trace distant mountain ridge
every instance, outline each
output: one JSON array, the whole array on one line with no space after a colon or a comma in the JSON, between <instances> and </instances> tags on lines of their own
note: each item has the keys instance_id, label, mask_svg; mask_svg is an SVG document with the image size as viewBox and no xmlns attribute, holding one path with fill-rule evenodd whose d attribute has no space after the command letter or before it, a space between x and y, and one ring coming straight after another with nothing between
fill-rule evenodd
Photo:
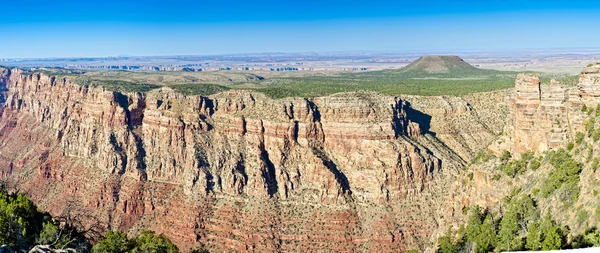
<instances>
[{"instance_id":1,"label":"distant mountain ridge","mask_svg":"<svg viewBox=\"0 0 600 253\"><path fill-rule=\"evenodd\" d=\"M423 56L401 69L400 71L407 74L418 75L440 74L460 76L478 74L488 74L490 70L485 70L477 68L464 61L463 59L457 56Z\"/></svg>"}]
</instances>

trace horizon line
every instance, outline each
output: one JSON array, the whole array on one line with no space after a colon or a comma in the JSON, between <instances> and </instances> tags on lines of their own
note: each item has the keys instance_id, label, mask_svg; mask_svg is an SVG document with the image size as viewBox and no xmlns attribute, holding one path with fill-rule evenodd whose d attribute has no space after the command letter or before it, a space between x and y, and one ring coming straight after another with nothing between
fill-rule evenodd
<instances>
[{"instance_id":1,"label":"horizon line","mask_svg":"<svg viewBox=\"0 0 600 253\"><path fill-rule=\"evenodd\" d=\"M139 58L162 57L205 57L228 56L236 56L263 55L276 54L283 55L306 54L358 54L362 53L381 54L417 54L430 55L430 53L439 53L443 54L450 53L489 53L493 52L504 53L512 52L519 53L548 50L554 51L567 50L597 50L600 55L600 47L551 47L549 48L525 48L503 49L446 49L424 50L401 50L397 51L381 50L359 50L337 51L308 51L286 52L267 52L269 51L261 52L229 53L213 54L180 54L146 55L131 55L125 54L117 55L95 56L65 56L43 57L0 57L0 60L49 60L72 59L82 59L86 58L95 59L118 58L122 59L139 57Z\"/></svg>"}]
</instances>

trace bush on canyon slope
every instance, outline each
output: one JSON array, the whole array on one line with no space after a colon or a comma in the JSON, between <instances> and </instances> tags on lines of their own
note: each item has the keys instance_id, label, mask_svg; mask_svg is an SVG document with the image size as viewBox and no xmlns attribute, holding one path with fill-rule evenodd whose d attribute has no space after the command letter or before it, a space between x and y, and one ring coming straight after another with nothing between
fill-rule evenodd
<instances>
[{"instance_id":1,"label":"bush on canyon slope","mask_svg":"<svg viewBox=\"0 0 600 253\"><path fill-rule=\"evenodd\" d=\"M532 187L536 182L531 183L525 188L515 188L509 195L505 197L498 212L492 212L488 210L482 210L478 207L471 207L465 231L461 228L457 233L445 235L438 240L438 252L493 252L527 250L547 250L588 247L600 245L600 232L595 228L589 229L582 233L582 229L586 228L590 213L587 209L573 208L580 197L580 189L579 185L584 164L573 156L578 154L575 150L559 149L548 152L545 156L536 158L533 153L528 152L523 154L517 159L506 153L499 157L500 166L496 168L504 172L511 178L515 178L520 175L526 170L537 170L542 165L549 169L547 173L543 173L538 184L540 188ZM571 225L576 229L572 231L567 227L558 223L548 210L542 212L538 206L538 201L545 203L546 209L549 201L561 203L561 208L576 215ZM592 149L585 163L595 170L600 162L594 162ZM580 134L576 144L583 145L584 141ZM579 233L569 235L570 231Z\"/></svg>"},{"instance_id":2,"label":"bush on canyon slope","mask_svg":"<svg viewBox=\"0 0 600 253\"><path fill-rule=\"evenodd\" d=\"M71 249L77 252L89 252L90 246L84 236L71 226L55 219L46 213L40 212L32 201L23 194L10 194L0 183L0 245L7 245L16 252L26 252L37 246L44 245L51 249ZM129 239L125 233L117 231L108 231L100 241L92 248L92 252L105 253L140 253L144 252L161 253L175 253L179 252L178 248L167 238L163 235L156 235L151 231L146 230L141 232L137 237ZM191 252L208 252L203 247Z\"/></svg>"},{"instance_id":3,"label":"bush on canyon slope","mask_svg":"<svg viewBox=\"0 0 600 253\"><path fill-rule=\"evenodd\" d=\"M568 152L563 149L560 149L556 151L551 151L549 155L549 162L555 168L549 172L548 179L547 179L541 189L541 197L547 197L551 194L557 192L562 204L567 206L571 205L578 199L580 191L578 184L580 179L580 173L584 166L571 157Z\"/></svg>"},{"instance_id":4,"label":"bush on canyon slope","mask_svg":"<svg viewBox=\"0 0 600 253\"><path fill-rule=\"evenodd\" d=\"M124 233L117 231L108 231L105 235L92 249L92 253L129 253L127 252L136 253L148 252L157 253L174 253L179 252L178 248L167 238L163 235L156 236L153 231L145 230L140 233L137 237L130 239Z\"/></svg>"},{"instance_id":5,"label":"bush on canyon slope","mask_svg":"<svg viewBox=\"0 0 600 253\"><path fill-rule=\"evenodd\" d=\"M11 194L7 192L3 186L0 186L0 245L7 245L17 252L23 251L27 251L37 245L49 245L54 248L71 248L80 251L85 251L87 244L81 234L68 225L62 225L48 214L40 212L34 204L23 194Z\"/></svg>"},{"instance_id":6,"label":"bush on canyon slope","mask_svg":"<svg viewBox=\"0 0 600 253\"><path fill-rule=\"evenodd\" d=\"M568 228L558 225L548 214L540 220L539 209L529 194L521 197L512 197L508 201L504 215L480 209L479 207L471 207L471 212L465 229L460 228L455 237L449 232L446 236L439 238L437 252L442 253L469 252L493 252L527 250L548 250L575 247L565 243L568 232ZM594 235L591 231L587 241L582 238L580 245L594 244Z\"/></svg>"}]
</instances>

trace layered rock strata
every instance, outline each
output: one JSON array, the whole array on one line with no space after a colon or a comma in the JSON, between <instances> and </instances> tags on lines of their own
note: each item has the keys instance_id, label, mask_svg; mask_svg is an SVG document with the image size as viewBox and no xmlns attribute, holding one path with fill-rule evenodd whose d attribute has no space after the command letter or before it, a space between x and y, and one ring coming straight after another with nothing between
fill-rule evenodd
<instances>
[{"instance_id":1,"label":"layered rock strata","mask_svg":"<svg viewBox=\"0 0 600 253\"><path fill-rule=\"evenodd\" d=\"M583 72L581 73L577 87L580 96L583 103L591 105L597 105L600 101L600 64L596 64L584 68Z\"/></svg>"},{"instance_id":2,"label":"layered rock strata","mask_svg":"<svg viewBox=\"0 0 600 253\"><path fill-rule=\"evenodd\" d=\"M310 99L296 98L273 100L259 94L243 91L232 91L207 97L183 96L165 88L144 94L130 93L126 94L73 84L68 77L2 69L0 77L5 99L0 120L0 174L13 188L26 193L43 209L55 215L85 215L86 226L101 224L104 229L118 229L131 232L149 228L165 234L185 250L203 244L216 251L311 251L326 249L337 251L400 251L412 248L424 248L441 215L439 204L463 160L428 131L422 130L424 122L411 120L410 114L415 113L406 100L365 92Z\"/></svg>"},{"instance_id":3,"label":"layered rock strata","mask_svg":"<svg viewBox=\"0 0 600 253\"><path fill-rule=\"evenodd\" d=\"M554 80L547 85L541 85L539 77L534 75L522 74L518 75L515 85L515 93L512 111L514 117L513 146L514 153L522 153L530 150L536 152L563 147L572 140L577 132L584 131L584 120L586 116L585 108L595 108L600 102L600 65L595 65L585 68L581 74L577 87L565 87Z\"/></svg>"}]
</instances>

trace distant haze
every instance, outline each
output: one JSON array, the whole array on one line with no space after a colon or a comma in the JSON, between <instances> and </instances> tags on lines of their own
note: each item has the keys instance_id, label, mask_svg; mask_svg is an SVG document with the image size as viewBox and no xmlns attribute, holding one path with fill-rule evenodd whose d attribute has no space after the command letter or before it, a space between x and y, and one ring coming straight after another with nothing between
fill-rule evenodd
<instances>
[{"instance_id":1,"label":"distant haze","mask_svg":"<svg viewBox=\"0 0 600 253\"><path fill-rule=\"evenodd\" d=\"M78 57L136 55L199 55L264 52L409 51L510 50L517 49L573 48L600 47L600 35L596 26L600 21L600 5L595 1L460 1L387 1L383 0L361 1L240 1L125 1L50 1L3 1L0 19L0 58L63 57Z\"/></svg>"}]
</instances>

